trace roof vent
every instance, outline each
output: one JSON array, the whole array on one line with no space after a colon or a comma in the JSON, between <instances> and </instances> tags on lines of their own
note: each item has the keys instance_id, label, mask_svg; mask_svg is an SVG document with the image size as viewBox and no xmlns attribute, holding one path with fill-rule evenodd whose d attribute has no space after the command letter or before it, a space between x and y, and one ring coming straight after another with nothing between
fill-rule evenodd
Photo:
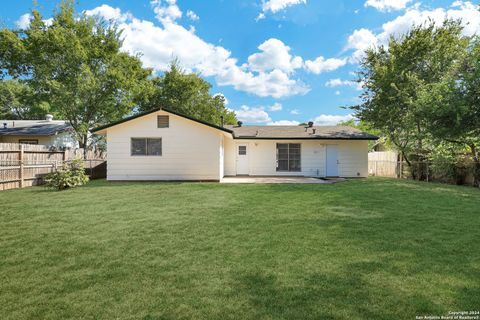
<instances>
[{"instance_id":1,"label":"roof vent","mask_svg":"<svg viewBox=\"0 0 480 320\"><path fill-rule=\"evenodd\" d=\"M49 122L53 120L53 115L49 114L47 114L45 118L47 122L48 121Z\"/></svg>"},{"instance_id":2,"label":"roof vent","mask_svg":"<svg viewBox=\"0 0 480 320\"><path fill-rule=\"evenodd\" d=\"M238 121L237 124L238 127L241 127L243 123L242 121Z\"/></svg>"}]
</instances>

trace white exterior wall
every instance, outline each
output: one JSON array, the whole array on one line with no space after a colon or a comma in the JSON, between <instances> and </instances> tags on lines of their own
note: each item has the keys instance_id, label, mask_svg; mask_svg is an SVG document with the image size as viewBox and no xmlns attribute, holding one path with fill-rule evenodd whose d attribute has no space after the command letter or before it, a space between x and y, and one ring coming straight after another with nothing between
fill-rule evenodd
<instances>
[{"instance_id":1,"label":"white exterior wall","mask_svg":"<svg viewBox=\"0 0 480 320\"><path fill-rule=\"evenodd\" d=\"M41 145L61 147L75 148L78 147L78 143L69 132L64 132L57 135L47 136L33 136L35 135L21 136L6 135L0 137L0 142L5 143L19 143L20 138L21 139L34 140L38 140L38 144Z\"/></svg>"},{"instance_id":2,"label":"white exterior wall","mask_svg":"<svg viewBox=\"0 0 480 320\"><path fill-rule=\"evenodd\" d=\"M159 111L145 116L134 119L107 129L107 180L220 180L223 169L221 151L223 132L195 122L163 111ZM162 156L131 156L131 138L142 137L162 138ZM157 115L169 115L169 128L157 128Z\"/></svg>"},{"instance_id":3,"label":"white exterior wall","mask_svg":"<svg viewBox=\"0 0 480 320\"><path fill-rule=\"evenodd\" d=\"M251 140L235 139L225 139L225 176L236 176L236 144L248 144L249 167L250 175L267 176L300 176L324 177L326 174L326 144L334 144L338 145L339 154L338 158L339 162L339 176L344 177L368 177L368 141L347 140ZM276 143L301 143L301 172L276 172Z\"/></svg>"}]
</instances>

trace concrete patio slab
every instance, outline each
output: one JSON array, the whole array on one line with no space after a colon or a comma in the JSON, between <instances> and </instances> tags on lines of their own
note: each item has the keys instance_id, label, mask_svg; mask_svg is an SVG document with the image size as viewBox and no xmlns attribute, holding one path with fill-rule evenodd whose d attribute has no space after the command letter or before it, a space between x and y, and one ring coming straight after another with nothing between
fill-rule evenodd
<instances>
[{"instance_id":1,"label":"concrete patio slab","mask_svg":"<svg viewBox=\"0 0 480 320\"><path fill-rule=\"evenodd\" d=\"M267 184L288 184L286 183L295 184L332 184L338 182L338 179L327 180L323 180L318 178L306 177L269 177L247 176L236 176L232 177L225 177L219 182L224 183L244 183Z\"/></svg>"}]
</instances>

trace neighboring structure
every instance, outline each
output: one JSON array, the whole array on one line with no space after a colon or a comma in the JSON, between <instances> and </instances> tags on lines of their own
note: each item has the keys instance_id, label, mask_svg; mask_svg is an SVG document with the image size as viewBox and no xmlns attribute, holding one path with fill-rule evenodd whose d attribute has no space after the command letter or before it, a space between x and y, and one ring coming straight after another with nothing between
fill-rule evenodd
<instances>
[{"instance_id":1,"label":"neighboring structure","mask_svg":"<svg viewBox=\"0 0 480 320\"><path fill-rule=\"evenodd\" d=\"M69 123L63 120L53 120L53 116L47 115L45 120L0 120L0 143L11 143L36 144L49 146L74 148L78 147L78 143L74 138L72 134L73 130Z\"/></svg>"},{"instance_id":2,"label":"neighboring structure","mask_svg":"<svg viewBox=\"0 0 480 320\"><path fill-rule=\"evenodd\" d=\"M353 128L340 126L314 126L311 122L308 127L294 126L217 126L192 118L164 108L159 108L93 130L92 133L105 135L107 140L107 180L219 180L226 176L244 175L261 176L355 177L366 177L368 173L368 140L376 140L376 137Z\"/></svg>"}]
</instances>

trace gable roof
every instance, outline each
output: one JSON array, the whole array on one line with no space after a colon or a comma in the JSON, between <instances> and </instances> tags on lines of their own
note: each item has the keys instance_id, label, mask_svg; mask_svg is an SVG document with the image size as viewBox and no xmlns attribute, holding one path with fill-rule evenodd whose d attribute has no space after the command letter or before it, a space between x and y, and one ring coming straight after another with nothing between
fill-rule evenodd
<instances>
[{"instance_id":1,"label":"gable roof","mask_svg":"<svg viewBox=\"0 0 480 320\"><path fill-rule=\"evenodd\" d=\"M97 127L91 130L92 134L93 133L112 127L125 122L151 114L159 111L163 111L182 117L201 124L229 133L233 133L233 131L224 127L219 126L188 116L169 109L164 107L160 107L148 111L137 114L109 124L102 126Z\"/></svg>"},{"instance_id":2,"label":"gable roof","mask_svg":"<svg viewBox=\"0 0 480 320\"><path fill-rule=\"evenodd\" d=\"M307 139L328 140L377 140L378 137L347 126L314 126L306 130L304 126L247 126L249 125L239 126L227 125L223 127L212 124L177 112L164 107L160 107L141 113L137 114L109 124L92 129L91 132L94 133L156 112L160 111L164 111L190 120L231 134L234 139L262 139L266 140L270 139L283 140ZM312 132L315 128L315 134Z\"/></svg>"},{"instance_id":3,"label":"gable roof","mask_svg":"<svg viewBox=\"0 0 480 320\"><path fill-rule=\"evenodd\" d=\"M68 122L61 120L50 121L46 120L0 120L0 136L4 136L8 135L13 136L49 136L68 131L72 130L71 126Z\"/></svg>"},{"instance_id":4,"label":"gable roof","mask_svg":"<svg viewBox=\"0 0 480 320\"><path fill-rule=\"evenodd\" d=\"M344 126L315 126L307 128L303 126L226 126L233 130L235 139L262 139L266 140L271 139L283 140L292 139L308 139L331 140L377 140L378 137L361 131L355 128Z\"/></svg>"}]
</instances>

